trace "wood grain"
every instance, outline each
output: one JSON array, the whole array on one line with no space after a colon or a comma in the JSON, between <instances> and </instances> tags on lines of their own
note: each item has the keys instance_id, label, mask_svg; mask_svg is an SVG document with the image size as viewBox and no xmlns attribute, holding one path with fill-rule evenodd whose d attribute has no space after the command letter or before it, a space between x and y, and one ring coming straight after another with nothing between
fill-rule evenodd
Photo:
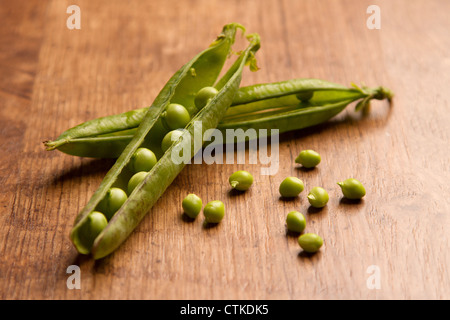
<instances>
[{"instance_id":1,"label":"wood grain","mask_svg":"<svg viewBox=\"0 0 450 320\"><path fill-rule=\"evenodd\" d=\"M0 186L0 299L450 299L449 252L449 126L450 40L448 36L450 3L441 1L215 1L56 1L1 1L0 18L4 26L0 30L0 114ZM236 20L261 35L262 47L258 55L260 72L244 74L243 85L302 77L320 78L344 84L363 83L369 86L383 85L395 91L393 107L381 102L373 103L371 115L361 116L350 109L327 124L282 135L280 139L280 168L275 176L262 176L259 165L188 165L121 248L109 257L96 262L77 254L68 237L75 216L88 200L113 162L109 160L82 159L44 150L41 141L55 137L67 128L90 119L149 105L171 75L182 65L212 41L223 25ZM189 192L197 193L205 201L222 199L227 207L226 219L215 228L204 228L202 218L187 223L181 216L180 200ZM307 231L321 234L325 243L321 251L313 256L303 255L294 236L285 233L284 216L293 209L303 212L308 220ZM343 200L336 182L349 177L356 177L364 183L368 192L362 203L349 203ZM230 192L226 181L233 171L244 168L254 173L256 183L248 192L238 195ZM297 200L281 201L277 191L279 182L286 176L298 176L305 182L306 190ZM300 170L293 161L299 151L306 148L316 149L322 156L322 164L313 171ZM314 185L329 189L330 202L322 211L311 210L306 202L306 191ZM66 8L74 3L80 6L82 14L81 30L66 29ZM381 7L382 26L380 30L366 29L366 9L371 3ZM81 266L82 290L68 290L66 268L74 264ZM381 289L367 288L368 267L373 265L380 268Z\"/></svg>"}]
</instances>

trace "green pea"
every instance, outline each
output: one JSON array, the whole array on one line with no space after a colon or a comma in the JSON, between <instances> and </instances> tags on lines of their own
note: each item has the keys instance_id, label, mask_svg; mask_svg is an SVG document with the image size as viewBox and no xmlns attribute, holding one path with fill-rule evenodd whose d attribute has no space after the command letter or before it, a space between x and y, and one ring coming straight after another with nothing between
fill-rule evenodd
<instances>
[{"instance_id":1,"label":"green pea","mask_svg":"<svg viewBox=\"0 0 450 320\"><path fill-rule=\"evenodd\" d=\"M329 199L329 196L326 190L320 187L313 187L307 197L309 202L313 207L320 208L324 207L327 203Z\"/></svg>"},{"instance_id":2,"label":"green pea","mask_svg":"<svg viewBox=\"0 0 450 320\"><path fill-rule=\"evenodd\" d=\"M210 202L204 207L203 212L207 223L218 223L223 219L225 212L225 208L223 202L218 200L215 200Z\"/></svg>"},{"instance_id":3,"label":"green pea","mask_svg":"<svg viewBox=\"0 0 450 320\"><path fill-rule=\"evenodd\" d=\"M229 178L229 182L232 188L233 188L240 191L245 191L249 189L253 182L253 177L249 172L242 170L241 171L237 171L232 174Z\"/></svg>"},{"instance_id":4,"label":"green pea","mask_svg":"<svg viewBox=\"0 0 450 320\"><path fill-rule=\"evenodd\" d=\"M138 185L144 180L148 173L149 172L138 172L131 177L128 183L128 194L130 195L136 187Z\"/></svg>"},{"instance_id":5,"label":"green pea","mask_svg":"<svg viewBox=\"0 0 450 320\"><path fill-rule=\"evenodd\" d=\"M198 91L194 100L195 106L199 109L201 109L208 104L208 103L214 96L218 94L218 90L216 88L212 87L204 87Z\"/></svg>"},{"instance_id":6,"label":"green pea","mask_svg":"<svg viewBox=\"0 0 450 320\"><path fill-rule=\"evenodd\" d=\"M299 100L303 102L309 101L313 96L314 95L314 91L303 91L305 92L301 92L296 95Z\"/></svg>"},{"instance_id":7,"label":"green pea","mask_svg":"<svg viewBox=\"0 0 450 320\"><path fill-rule=\"evenodd\" d=\"M181 136L183 133L183 131L181 130L174 130L169 132L164 136L164 137L161 144L161 149L162 147L163 152L165 152L170 148L174 141L178 140Z\"/></svg>"},{"instance_id":8,"label":"green pea","mask_svg":"<svg viewBox=\"0 0 450 320\"><path fill-rule=\"evenodd\" d=\"M361 182L355 179L352 178L336 183L340 186L344 196L349 199L360 199L365 196L366 192L364 187Z\"/></svg>"},{"instance_id":9,"label":"green pea","mask_svg":"<svg viewBox=\"0 0 450 320\"><path fill-rule=\"evenodd\" d=\"M150 171L156 163L157 159L155 155L150 149L144 148L138 148L132 156L129 163L129 169L134 173L140 172L143 171Z\"/></svg>"},{"instance_id":10,"label":"green pea","mask_svg":"<svg viewBox=\"0 0 450 320\"><path fill-rule=\"evenodd\" d=\"M279 191L282 197L295 197L299 195L304 189L304 186L303 181L295 177L286 177L281 183L279 187Z\"/></svg>"},{"instance_id":11,"label":"green pea","mask_svg":"<svg viewBox=\"0 0 450 320\"><path fill-rule=\"evenodd\" d=\"M101 233L108 223L107 219L104 214L98 211L92 211L88 216L86 220L81 229L83 242L86 247L91 248L97 236Z\"/></svg>"},{"instance_id":12,"label":"green pea","mask_svg":"<svg viewBox=\"0 0 450 320\"><path fill-rule=\"evenodd\" d=\"M303 167L308 168L312 168L318 165L321 161L321 159L320 154L313 150L302 150L295 160L295 162L302 165Z\"/></svg>"},{"instance_id":13,"label":"green pea","mask_svg":"<svg viewBox=\"0 0 450 320\"><path fill-rule=\"evenodd\" d=\"M95 234L95 237L105 228L107 224L107 220L103 213L96 211L91 212L88 217L89 221L90 228L92 232L92 234Z\"/></svg>"},{"instance_id":14,"label":"green pea","mask_svg":"<svg viewBox=\"0 0 450 320\"><path fill-rule=\"evenodd\" d=\"M193 194L188 194L183 200L182 202L182 206L184 211L187 216L193 219L197 217L200 212L202 208L202 201L197 195Z\"/></svg>"},{"instance_id":15,"label":"green pea","mask_svg":"<svg viewBox=\"0 0 450 320\"><path fill-rule=\"evenodd\" d=\"M322 246L323 244L323 240L321 237L316 234L312 233L305 233L307 234L300 235L298 239L298 242L301 248L305 251L310 253L314 253L318 251Z\"/></svg>"},{"instance_id":16,"label":"green pea","mask_svg":"<svg viewBox=\"0 0 450 320\"><path fill-rule=\"evenodd\" d=\"M304 215L297 211L292 211L290 212L289 212L286 218L287 229L291 231L300 233L305 229L306 225L306 221Z\"/></svg>"},{"instance_id":17,"label":"green pea","mask_svg":"<svg viewBox=\"0 0 450 320\"><path fill-rule=\"evenodd\" d=\"M114 187L109 189L103 200L99 203L98 208L105 216L107 219L109 221L115 213L123 204L127 199L127 194L123 190L119 188Z\"/></svg>"},{"instance_id":18,"label":"green pea","mask_svg":"<svg viewBox=\"0 0 450 320\"><path fill-rule=\"evenodd\" d=\"M167 107L161 116L163 120L163 124L165 124L169 130L173 130L183 128L188 124L191 119L189 113L185 107L179 104L171 103Z\"/></svg>"}]
</instances>

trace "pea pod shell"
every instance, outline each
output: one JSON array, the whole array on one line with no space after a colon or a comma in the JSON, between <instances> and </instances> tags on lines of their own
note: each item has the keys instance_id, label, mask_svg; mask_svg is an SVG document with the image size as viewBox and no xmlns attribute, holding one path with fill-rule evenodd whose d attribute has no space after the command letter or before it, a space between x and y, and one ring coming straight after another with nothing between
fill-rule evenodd
<instances>
[{"instance_id":1,"label":"pea pod shell","mask_svg":"<svg viewBox=\"0 0 450 320\"><path fill-rule=\"evenodd\" d=\"M250 54L259 49L259 37L254 35L249 46L240 57L237 62L238 67L234 73L230 74L225 74L225 79L229 77L228 81L222 87L217 95L191 120L181 138L170 147L152 169L142 183L138 185L128 199L115 215L108 225L95 240L92 252L95 259L101 258L109 254L117 248L128 236L134 229L149 210L181 171L186 163L176 163L171 160L171 151L178 145L190 143L191 157L197 152L195 142L193 138L195 127L194 123L201 120L202 126L202 135L209 129L216 127L230 105L235 94L239 87L244 67Z\"/></svg>"},{"instance_id":2,"label":"pea pod shell","mask_svg":"<svg viewBox=\"0 0 450 320\"><path fill-rule=\"evenodd\" d=\"M105 196L107 192L120 177L119 177L122 172L126 171L126 167L131 157L138 148L143 145L144 140L149 132L154 126L164 110L170 102L182 103L186 106L192 106L194 97L196 92L203 87L213 84L217 77L209 74L210 70L206 66L211 65L211 59L215 61L219 56L226 60L228 55L236 33L236 29L242 27L237 24L232 24L224 26L222 33L214 43L210 47L199 54L181 68L172 76L156 98L152 105L147 111L144 119L139 126L136 133L131 141L125 148L113 166L106 175L99 187L87 204L77 217L70 236L72 241L79 252L85 254L89 253L91 249L84 246L80 240L79 235L80 228L86 220L88 216ZM124 235L130 233L134 227L143 216L137 216L132 213L128 214L121 214L120 220L118 217L120 212L124 212L123 208L128 203L136 202L136 199L130 197L118 211L108 224L104 231L110 230L109 228L116 220L120 231L121 236L117 235L116 241L120 243L125 240ZM197 69L196 73L197 77L192 78L191 68ZM102 232L94 243L103 243L98 239L106 232ZM157 163L154 167L159 167ZM181 94L186 97L180 97Z\"/></svg>"}]
</instances>

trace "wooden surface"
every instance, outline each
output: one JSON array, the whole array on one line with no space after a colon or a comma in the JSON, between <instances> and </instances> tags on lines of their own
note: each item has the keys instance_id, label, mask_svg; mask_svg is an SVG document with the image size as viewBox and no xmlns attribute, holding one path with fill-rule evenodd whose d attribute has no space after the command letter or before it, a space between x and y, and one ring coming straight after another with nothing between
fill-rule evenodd
<instances>
[{"instance_id":1,"label":"wooden surface","mask_svg":"<svg viewBox=\"0 0 450 320\"><path fill-rule=\"evenodd\" d=\"M0 72L0 186L0 299L450 299L449 210L449 127L450 39L449 1L183 1L5 1L0 3ZM77 254L68 237L74 218L90 197L113 162L76 158L57 152L45 152L41 141L56 137L67 128L90 119L149 105L172 74L213 40L224 24L235 21L245 25L248 31L260 33L263 45L257 55L261 71L244 74L242 85L304 77L320 78L347 85L353 82L370 86L384 85L396 93L391 109L386 102L373 102L371 115L363 117L350 108L340 117L325 125L282 135L280 142L280 170L275 176L262 176L259 172L260 165L188 165L125 243L112 255L98 262ZM189 192L195 192L206 201L222 199L227 207L226 219L215 228L204 228L201 217L192 223L183 220L180 207L181 199ZM284 221L287 212L296 209L307 215L307 232L316 232L324 238L324 248L312 257L302 254L295 237L286 233ZM367 195L359 205L344 201L336 182L353 176L365 183ZM278 198L278 184L285 176L297 176L304 180L306 189L297 200L285 202ZM254 173L256 184L243 195L230 194L227 179L233 171L244 168ZM315 171L302 171L292 161L303 148L316 149L322 156L322 163ZM307 190L317 184L329 190L330 202L322 211L311 210L306 200ZM381 9L381 30L370 30L366 28L367 6L377 3ZM75 3L81 7L81 30L68 30L66 7ZM78 265L81 269L81 290L69 290L66 285L68 265ZM379 267L381 289L368 289L369 267Z\"/></svg>"}]
</instances>

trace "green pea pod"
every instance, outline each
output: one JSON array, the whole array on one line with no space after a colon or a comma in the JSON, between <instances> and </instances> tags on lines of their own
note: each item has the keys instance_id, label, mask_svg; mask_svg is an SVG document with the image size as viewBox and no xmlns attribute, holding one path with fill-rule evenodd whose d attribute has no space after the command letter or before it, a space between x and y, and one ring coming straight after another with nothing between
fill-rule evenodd
<instances>
[{"instance_id":1,"label":"green pea pod","mask_svg":"<svg viewBox=\"0 0 450 320\"><path fill-rule=\"evenodd\" d=\"M371 99L390 99L392 95L389 91L381 87L373 89L354 86L350 88L319 79L293 79L288 81L260 84L240 88L233 101L232 108L228 109L225 116L219 124L217 129L238 129L241 123L246 122L249 129L260 119L278 115L282 117L286 111L303 108L317 107L344 102L349 103L361 99L367 103ZM117 158L132 138L144 116L148 108L142 108L120 114L94 119L67 130L54 141L46 141L47 150L57 149L70 155L99 158ZM313 95L307 102L299 102L298 94L311 91ZM302 122L298 127L290 125L291 131L313 125ZM265 121L266 129L275 129L270 125L277 122Z\"/></svg>"},{"instance_id":2,"label":"green pea pod","mask_svg":"<svg viewBox=\"0 0 450 320\"><path fill-rule=\"evenodd\" d=\"M250 37L250 45L242 52L237 60L215 86L219 93L207 103L198 113L193 102L195 95L201 88L214 85L216 77L205 77L199 71L204 70L205 74L215 62L210 60L211 54L227 40L233 39L237 28L244 28L237 24L231 24L224 27L223 35L218 38L209 49L205 50L180 69L168 82L156 98L153 104L146 113L135 134L104 179L88 203L75 220L75 224L71 232L71 239L78 251L84 254L91 253L96 260L113 252L129 235L183 168L185 164L172 162L171 155L172 149L178 146L185 146L188 142L191 144L190 153L191 158L202 146L196 144L193 138L195 128L194 123L202 122L202 135L207 130L216 127L230 105L239 87L244 66L254 59L254 54L259 48L259 36L255 34ZM151 137L151 130L155 125L168 103L178 103L183 105L194 115L180 138L164 153L144 179L134 189L120 209L114 215L103 230L95 239L93 243L87 243L83 238L83 225L87 223L89 214L95 210L110 188L122 184L130 178L131 174L127 170L128 162L135 151L144 145L146 138ZM225 35L233 32L233 37ZM192 70L196 70L194 78Z\"/></svg>"},{"instance_id":3,"label":"green pea pod","mask_svg":"<svg viewBox=\"0 0 450 320\"><path fill-rule=\"evenodd\" d=\"M328 103L323 105L316 105L313 103L305 103L303 107L289 107L275 111L244 116L231 119L220 126L220 130L225 133L227 129L231 129L240 128L244 130L249 129L255 129L259 135L264 134L270 135L271 130L259 131L259 129L278 129L280 133L307 128L327 121L341 112L351 103L362 98L362 101L367 104L372 99L382 100L386 99L390 100L392 97L392 93L382 87L371 89L365 88L361 89L353 85L355 89L360 91L364 96L355 96L352 98L332 103ZM238 139L237 142L243 142Z\"/></svg>"},{"instance_id":4,"label":"green pea pod","mask_svg":"<svg viewBox=\"0 0 450 320\"><path fill-rule=\"evenodd\" d=\"M255 129L259 136L263 134L270 135L271 130L259 131L259 129L278 129L280 133L301 129L316 125L327 121L345 109L346 106L352 102L352 100L346 100L336 103L319 106L313 106L302 108L297 108L261 117L247 118L244 120L239 120L231 121L221 126L221 130L226 136L226 130L231 129L240 128L244 130L251 129ZM237 136L235 142L242 142ZM247 140L249 136L242 136Z\"/></svg>"},{"instance_id":5,"label":"green pea pod","mask_svg":"<svg viewBox=\"0 0 450 320\"><path fill-rule=\"evenodd\" d=\"M353 84L354 89L349 89L350 96L342 96L340 101L334 102L332 98L329 103L321 105L313 101L304 102L299 106L280 108L276 110L269 110L265 112L260 112L233 117L225 118L223 122L219 127L225 137L226 141L230 141L230 137L236 142L242 142L249 139L247 135L235 137L234 135L229 137L227 134L227 129L233 129L240 128L244 130L250 129L254 129L259 136L272 134L270 129L278 129L279 133L302 129L323 123L334 117L341 112L351 103L360 99L367 104L373 99L381 100L386 99L390 101L392 97L392 93L383 87L379 87L374 89L364 88L360 88ZM360 94L354 94L356 90ZM258 130L260 129L268 129L266 130Z\"/></svg>"}]
</instances>

